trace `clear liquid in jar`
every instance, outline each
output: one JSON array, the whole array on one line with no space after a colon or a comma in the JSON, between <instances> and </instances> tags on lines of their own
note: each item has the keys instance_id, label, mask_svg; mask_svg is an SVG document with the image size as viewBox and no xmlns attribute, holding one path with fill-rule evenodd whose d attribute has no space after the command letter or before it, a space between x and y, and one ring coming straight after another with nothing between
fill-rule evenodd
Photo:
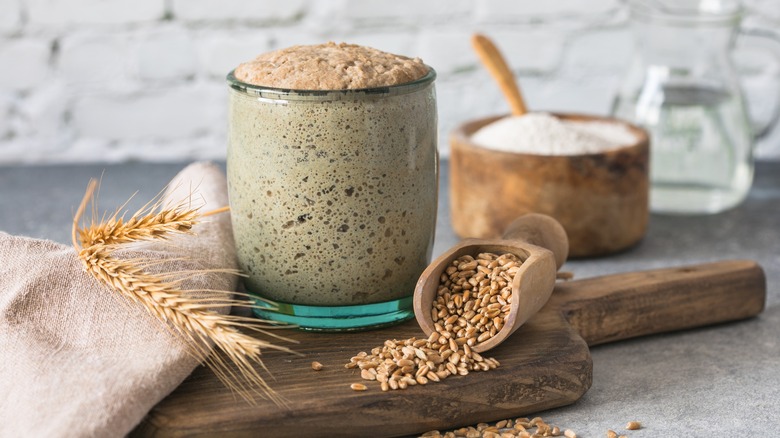
<instances>
[{"instance_id":1,"label":"clear liquid in jar","mask_svg":"<svg viewBox=\"0 0 780 438\"><path fill-rule=\"evenodd\" d=\"M752 136L740 99L721 89L696 85L665 85L652 94L644 90L632 98L621 96L615 102L613 114L633 121L649 131L651 138L651 185L650 202L652 211L672 213L716 213L734 206L745 197L752 183L753 172L752 157Z\"/></svg>"}]
</instances>

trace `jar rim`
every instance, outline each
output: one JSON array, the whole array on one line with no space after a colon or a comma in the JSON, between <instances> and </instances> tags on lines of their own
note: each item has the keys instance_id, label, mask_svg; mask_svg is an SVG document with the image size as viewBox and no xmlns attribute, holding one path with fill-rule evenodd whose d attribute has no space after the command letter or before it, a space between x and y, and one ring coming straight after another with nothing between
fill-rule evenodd
<instances>
[{"instance_id":1,"label":"jar rim","mask_svg":"<svg viewBox=\"0 0 780 438\"><path fill-rule=\"evenodd\" d=\"M237 91L266 99L275 100L325 101L344 100L354 100L407 94L425 88L436 80L437 72L426 64L428 71L424 76L413 81L400 84L381 87L335 90L304 90L284 88L276 88L251 84L238 80L235 76L235 70L230 71L226 77L229 87Z\"/></svg>"},{"instance_id":2,"label":"jar rim","mask_svg":"<svg viewBox=\"0 0 780 438\"><path fill-rule=\"evenodd\" d=\"M659 0L629 0L628 5L632 17L645 21L649 21L672 25L735 25L742 17L744 10L739 2L728 0L712 3L707 8L698 3L694 6L688 7Z\"/></svg>"}]
</instances>

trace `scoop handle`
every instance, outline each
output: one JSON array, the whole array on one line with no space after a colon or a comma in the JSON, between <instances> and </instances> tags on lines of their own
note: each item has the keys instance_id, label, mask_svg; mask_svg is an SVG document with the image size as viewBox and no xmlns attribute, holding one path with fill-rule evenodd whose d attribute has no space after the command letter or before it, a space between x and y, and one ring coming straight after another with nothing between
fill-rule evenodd
<instances>
[{"instance_id":1,"label":"scoop handle","mask_svg":"<svg viewBox=\"0 0 780 438\"><path fill-rule=\"evenodd\" d=\"M558 221L551 217L546 215L535 213L530 213L519 217L510 224L505 231L502 238L506 240L512 240L521 241L550 250L554 254L556 265L559 270L568 257L569 247L568 237L563 227Z\"/></svg>"},{"instance_id":2,"label":"scoop handle","mask_svg":"<svg viewBox=\"0 0 780 438\"><path fill-rule=\"evenodd\" d=\"M490 38L480 34L474 34L471 40L472 46L484 65L499 85L500 89L510 106L513 115L520 116L528 112L518 85L505 59Z\"/></svg>"}]
</instances>

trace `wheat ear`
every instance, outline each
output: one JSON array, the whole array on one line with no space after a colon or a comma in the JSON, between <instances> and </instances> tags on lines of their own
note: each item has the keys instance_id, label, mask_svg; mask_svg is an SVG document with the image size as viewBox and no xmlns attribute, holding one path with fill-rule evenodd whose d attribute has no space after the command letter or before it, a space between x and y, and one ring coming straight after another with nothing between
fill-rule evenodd
<instances>
[{"instance_id":1,"label":"wheat ear","mask_svg":"<svg viewBox=\"0 0 780 438\"><path fill-rule=\"evenodd\" d=\"M233 299L231 291L183 290L180 285L188 276L218 271L231 273L233 270L183 271L174 273L151 274L144 268L155 263L142 260L125 260L114 257L113 253L126 243L148 240L164 239L174 233L190 233L193 226L204 216L224 212L225 208L202 214L181 203L172 208L165 208L158 202L138 212L126 221L117 213L102 223L93 223L86 229L79 229L79 221L98 184L92 179L74 217L72 232L73 244L86 271L128 300L139 304L162 324L164 328L184 341L189 353L209 366L224 383L252 404L256 395L269 399L278 404L284 404L284 400L273 391L257 370L258 366L265 369L261 359L261 351L268 348L292 352L287 348L241 333L239 327L284 339L265 330L279 326L257 319L217 313L212 308L235 305L248 306L246 301ZM211 350L212 343L223 354L224 359ZM205 297L195 296L206 291Z\"/></svg>"}]
</instances>

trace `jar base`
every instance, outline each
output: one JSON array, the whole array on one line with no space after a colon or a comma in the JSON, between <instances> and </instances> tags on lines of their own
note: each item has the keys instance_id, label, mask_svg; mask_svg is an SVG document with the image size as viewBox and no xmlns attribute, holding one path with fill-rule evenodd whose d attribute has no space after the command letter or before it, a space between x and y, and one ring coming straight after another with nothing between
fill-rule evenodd
<instances>
[{"instance_id":1,"label":"jar base","mask_svg":"<svg viewBox=\"0 0 780 438\"><path fill-rule=\"evenodd\" d=\"M333 332L356 331L369 330L398 324L414 317L412 295L400 299L377 303L346 306L323 306L294 304L275 301L270 303L261 298L254 300L257 307L253 308L254 314L257 318L296 325L300 329L308 331Z\"/></svg>"},{"instance_id":2,"label":"jar base","mask_svg":"<svg viewBox=\"0 0 780 438\"><path fill-rule=\"evenodd\" d=\"M654 213L688 215L705 214L716 214L735 207L744 200L749 190L752 179L748 179L746 184L733 188L716 187L697 185L673 184L656 184L651 187L650 194L650 209Z\"/></svg>"}]
</instances>

